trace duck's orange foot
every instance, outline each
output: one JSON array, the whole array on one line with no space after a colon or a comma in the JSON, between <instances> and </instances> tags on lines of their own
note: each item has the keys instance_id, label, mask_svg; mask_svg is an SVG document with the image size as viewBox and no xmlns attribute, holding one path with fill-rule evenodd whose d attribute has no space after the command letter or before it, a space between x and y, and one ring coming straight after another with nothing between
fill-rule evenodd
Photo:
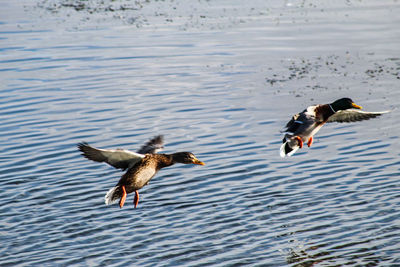
<instances>
[{"instance_id":1,"label":"duck's orange foot","mask_svg":"<svg viewBox=\"0 0 400 267\"><path fill-rule=\"evenodd\" d=\"M126 190L124 185L121 186L122 191L122 195L119 203L120 208L122 208L126 199L127 195Z\"/></svg>"},{"instance_id":2,"label":"duck's orange foot","mask_svg":"<svg viewBox=\"0 0 400 267\"><path fill-rule=\"evenodd\" d=\"M294 136L294 137L298 142L299 147L302 148L303 147L303 143L302 139L298 136Z\"/></svg>"},{"instance_id":3,"label":"duck's orange foot","mask_svg":"<svg viewBox=\"0 0 400 267\"><path fill-rule=\"evenodd\" d=\"M139 200L139 195L138 190L135 190L134 205L135 209L137 207Z\"/></svg>"},{"instance_id":4,"label":"duck's orange foot","mask_svg":"<svg viewBox=\"0 0 400 267\"><path fill-rule=\"evenodd\" d=\"M307 144L309 148L310 146L311 148L311 146L313 142L313 137L311 136L308 140Z\"/></svg>"}]
</instances>

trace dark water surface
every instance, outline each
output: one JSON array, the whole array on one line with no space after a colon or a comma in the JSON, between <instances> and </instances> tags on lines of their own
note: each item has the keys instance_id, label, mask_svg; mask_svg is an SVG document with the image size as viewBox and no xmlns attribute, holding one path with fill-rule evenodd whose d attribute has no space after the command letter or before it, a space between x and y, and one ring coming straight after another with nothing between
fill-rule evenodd
<instances>
[{"instance_id":1,"label":"dark water surface","mask_svg":"<svg viewBox=\"0 0 400 267\"><path fill-rule=\"evenodd\" d=\"M210 1L19 1L5 0L0 11L0 150L0 266L342 266L400 266L400 157L398 108L400 97L400 4L396 1L339 1L335 4L324 1ZM133 209L131 194L124 208L105 206L103 196L118 180L121 173L104 164L91 162L81 157L74 145L84 140L97 147L138 149L149 137L163 133L166 140L165 152L193 151L207 166L174 166L163 170L142 190L138 209ZM369 111L396 109L381 118L360 123L327 125L319 132L311 149L305 148L287 160L279 158L280 130L290 117L310 104L330 102L346 95Z\"/></svg>"}]
</instances>

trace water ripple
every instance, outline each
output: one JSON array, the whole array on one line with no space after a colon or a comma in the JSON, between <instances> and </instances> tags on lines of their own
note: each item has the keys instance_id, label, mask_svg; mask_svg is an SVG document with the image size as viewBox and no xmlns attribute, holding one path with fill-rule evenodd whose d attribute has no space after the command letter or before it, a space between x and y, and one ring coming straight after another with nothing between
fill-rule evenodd
<instances>
[{"instance_id":1,"label":"water ripple","mask_svg":"<svg viewBox=\"0 0 400 267\"><path fill-rule=\"evenodd\" d=\"M65 7L57 12L39 16L41 9L18 1L9 1L0 12L2 18L0 71L4 77L0 94L0 148L0 205L1 266L98 266L303 266L324 265L394 266L400 264L398 245L400 241L399 187L400 165L398 147L399 134L396 111L377 119L353 124L326 125L319 132L312 147L303 149L288 159L280 159L281 130L290 115L317 101L328 102L340 95L352 97L368 110L394 109L400 97L398 87L398 18L392 14L399 8L391 2L371 2L348 6L317 3L311 8L292 3L246 4L235 0L229 5L211 2L197 10L206 12L199 17L183 2L148 1L148 27L134 27L107 21L101 12L86 13L87 19L77 19L83 14ZM115 184L123 173L106 165L89 161L82 157L75 145L84 140L97 147L137 149L155 134L165 134L165 152L192 151L206 166L178 165L163 169L141 192L138 209L133 208L133 198L130 194L124 207L104 205L104 194ZM371 11L378 19L371 23Z\"/></svg>"}]
</instances>

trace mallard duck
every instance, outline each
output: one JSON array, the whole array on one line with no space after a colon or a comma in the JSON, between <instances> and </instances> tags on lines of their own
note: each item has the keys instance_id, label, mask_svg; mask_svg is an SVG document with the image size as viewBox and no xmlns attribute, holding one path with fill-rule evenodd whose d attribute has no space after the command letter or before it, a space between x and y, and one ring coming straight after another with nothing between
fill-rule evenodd
<instances>
[{"instance_id":1,"label":"mallard duck","mask_svg":"<svg viewBox=\"0 0 400 267\"><path fill-rule=\"evenodd\" d=\"M292 118L287 124L284 131L286 133L283 139L283 143L280 149L280 156L283 157L293 155L298 149L303 147L303 143L306 142L309 148L313 142L313 137L325 123L336 122L352 122L366 120L377 117L390 111L374 112L367 112L361 111L362 107L356 104L349 98L341 98L329 104L321 104L313 106L310 106L302 112L295 115Z\"/></svg>"},{"instance_id":2,"label":"mallard duck","mask_svg":"<svg viewBox=\"0 0 400 267\"><path fill-rule=\"evenodd\" d=\"M120 199L119 204L120 208L122 208L129 193L135 192L134 203L135 209L139 201L139 195L138 190L149 183L149 182L161 168L167 167L176 163L191 164L205 165L202 161L198 160L191 152L179 152L171 154L155 154L163 148L163 136L157 136L149 141L136 152L121 149L109 150L95 148L84 142L78 144L78 148L84 157L97 162L105 162L112 166L123 170L127 169L126 173L122 176L116 186L110 189L105 196L105 203L108 205L113 203Z\"/></svg>"}]
</instances>

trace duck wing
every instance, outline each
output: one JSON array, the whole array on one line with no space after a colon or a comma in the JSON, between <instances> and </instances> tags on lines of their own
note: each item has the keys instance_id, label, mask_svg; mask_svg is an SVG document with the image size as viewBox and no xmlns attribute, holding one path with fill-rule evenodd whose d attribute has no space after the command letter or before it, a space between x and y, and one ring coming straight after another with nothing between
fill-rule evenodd
<instances>
[{"instance_id":1,"label":"duck wing","mask_svg":"<svg viewBox=\"0 0 400 267\"><path fill-rule=\"evenodd\" d=\"M299 126L302 122L296 120L299 118L300 114L298 113L299 114L295 114L287 124L285 125L284 130L280 131L283 132L294 132Z\"/></svg>"},{"instance_id":2,"label":"duck wing","mask_svg":"<svg viewBox=\"0 0 400 267\"><path fill-rule=\"evenodd\" d=\"M144 156L144 155L126 150L120 149L111 150L95 148L84 142L78 144L78 148L82 153L82 155L88 159L98 162L104 162L116 168L124 170L131 167L141 160Z\"/></svg>"},{"instance_id":3,"label":"duck wing","mask_svg":"<svg viewBox=\"0 0 400 267\"><path fill-rule=\"evenodd\" d=\"M164 146L164 140L163 135L158 135L151 139L142 146L137 152L137 153L142 154L154 154L158 152L163 150Z\"/></svg>"},{"instance_id":4,"label":"duck wing","mask_svg":"<svg viewBox=\"0 0 400 267\"><path fill-rule=\"evenodd\" d=\"M286 129L281 132L292 133L296 133L301 132L308 128L309 127L314 124L315 120L315 106L311 106L299 113L294 115L291 119L286 125L285 127Z\"/></svg>"},{"instance_id":5,"label":"duck wing","mask_svg":"<svg viewBox=\"0 0 400 267\"><path fill-rule=\"evenodd\" d=\"M333 122L337 122L341 123L346 122L353 122L371 119L382 115L383 114L388 113L391 111L371 112L367 112L359 110L353 109L348 109L346 110L341 110L337 112L331 116L329 118L327 121L328 123Z\"/></svg>"}]
</instances>

